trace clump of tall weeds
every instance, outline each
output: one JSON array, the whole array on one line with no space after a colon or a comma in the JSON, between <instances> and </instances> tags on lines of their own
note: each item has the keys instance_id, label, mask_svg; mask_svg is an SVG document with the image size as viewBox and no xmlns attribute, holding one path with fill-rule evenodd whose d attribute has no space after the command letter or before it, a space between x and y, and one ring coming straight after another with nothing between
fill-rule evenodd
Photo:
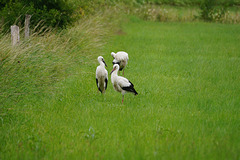
<instances>
[{"instance_id":1,"label":"clump of tall weeds","mask_svg":"<svg viewBox=\"0 0 240 160\"><path fill-rule=\"evenodd\" d=\"M60 32L53 29L48 29L43 32L33 33L29 39L20 38L20 43L15 46L11 45L11 34L0 35L0 104L4 104L4 102L10 101L16 104L21 98L23 96L42 93L46 91L49 92L49 89L54 88L54 84L70 75L74 74L74 69L76 66L83 65L87 61L91 61L91 57L98 54L108 38L117 19L112 17L113 16L112 12L117 12L117 10L107 9L104 11L99 12L94 15L86 17L77 22L71 27Z\"/></svg>"},{"instance_id":2,"label":"clump of tall weeds","mask_svg":"<svg viewBox=\"0 0 240 160\"><path fill-rule=\"evenodd\" d=\"M198 15L198 11L196 8L192 7L187 7L189 8L183 7L173 7L158 5L147 4L147 5L140 6L140 7L134 10L133 9L133 13L137 15L141 18L145 20L156 21L165 21L163 22L172 21L191 21L196 20L196 16Z\"/></svg>"}]
</instances>

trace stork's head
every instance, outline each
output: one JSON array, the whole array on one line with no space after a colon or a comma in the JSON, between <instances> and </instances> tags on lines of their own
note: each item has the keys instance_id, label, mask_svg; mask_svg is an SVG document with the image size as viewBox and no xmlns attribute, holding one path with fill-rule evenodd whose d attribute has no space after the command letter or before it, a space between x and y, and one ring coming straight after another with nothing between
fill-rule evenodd
<instances>
[{"instance_id":1,"label":"stork's head","mask_svg":"<svg viewBox=\"0 0 240 160\"><path fill-rule=\"evenodd\" d=\"M98 57L98 62L101 64L102 61L107 68L107 65L106 64L103 57L101 56Z\"/></svg>"},{"instance_id":2,"label":"stork's head","mask_svg":"<svg viewBox=\"0 0 240 160\"><path fill-rule=\"evenodd\" d=\"M112 72L111 70L110 76L115 70L118 71L119 69L119 65L118 64L114 64L113 67Z\"/></svg>"},{"instance_id":3,"label":"stork's head","mask_svg":"<svg viewBox=\"0 0 240 160\"><path fill-rule=\"evenodd\" d=\"M115 57L116 53L112 52L111 51L111 55L114 59Z\"/></svg>"}]
</instances>

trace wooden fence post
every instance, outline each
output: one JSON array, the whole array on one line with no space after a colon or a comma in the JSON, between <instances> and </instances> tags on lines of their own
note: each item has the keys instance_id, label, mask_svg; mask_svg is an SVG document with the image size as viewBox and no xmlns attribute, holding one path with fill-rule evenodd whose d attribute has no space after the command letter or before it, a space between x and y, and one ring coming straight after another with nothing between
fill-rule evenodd
<instances>
[{"instance_id":1,"label":"wooden fence post","mask_svg":"<svg viewBox=\"0 0 240 160\"><path fill-rule=\"evenodd\" d=\"M29 38L30 32L29 34L30 30L29 28L30 24L30 21L31 15L26 14L25 17L25 37L26 39Z\"/></svg>"},{"instance_id":2,"label":"wooden fence post","mask_svg":"<svg viewBox=\"0 0 240 160\"><path fill-rule=\"evenodd\" d=\"M12 27L11 25L11 37L12 45L14 46L19 42L20 38L19 31L19 27L17 25L13 25Z\"/></svg>"}]
</instances>

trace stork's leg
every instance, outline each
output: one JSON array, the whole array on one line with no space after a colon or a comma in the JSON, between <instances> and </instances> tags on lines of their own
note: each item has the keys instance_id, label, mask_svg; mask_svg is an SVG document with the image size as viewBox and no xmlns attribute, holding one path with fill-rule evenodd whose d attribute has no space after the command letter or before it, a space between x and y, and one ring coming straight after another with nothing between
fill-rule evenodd
<instances>
[{"instance_id":1,"label":"stork's leg","mask_svg":"<svg viewBox=\"0 0 240 160\"><path fill-rule=\"evenodd\" d=\"M124 95L122 95L122 105L124 100Z\"/></svg>"}]
</instances>

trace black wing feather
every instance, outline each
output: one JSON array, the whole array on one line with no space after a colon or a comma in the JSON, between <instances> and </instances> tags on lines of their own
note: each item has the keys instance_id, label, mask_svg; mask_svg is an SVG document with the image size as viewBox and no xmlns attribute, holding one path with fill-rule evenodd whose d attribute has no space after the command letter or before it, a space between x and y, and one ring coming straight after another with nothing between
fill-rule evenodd
<instances>
[{"instance_id":1,"label":"black wing feather","mask_svg":"<svg viewBox=\"0 0 240 160\"><path fill-rule=\"evenodd\" d=\"M114 64L118 64L120 67L120 62L112 62L113 66Z\"/></svg>"},{"instance_id":2,"label":"black wing feather","mask_svg":"<svg viewBox=\"0 0 240 160\"><path fill-rule=\"evenodd\" d=\"M98 79L96 77L96 83L99 91L102 93L101 89L98 87Z\"/></svg>"},{"instance_id":3,"label":"black wing feather","mask_svg":"<svg viewBox=\"0 0 240 160\"><path fill-rule=\"evenodd\" d=\"M136 95L138 95L137 91L134 89L134 85L129 81L129 82L131 85L127 87L122 87L122 89L128 91L128 92L132 92Z\"/></svg>"},{"instance_id":4,"label":"black wing feather","mask_svg":"<svg viewBox=\"0 0 240 160\"><path fill-rule=\"evenodd\" d=\"M122 71L123 69L123 67L121 67L120 66L119 71Z\"/></svg>"},{"instance_id":5,"label":"black wing feather","mask_svg":"<svg viewBox=\"0 0 240 160\"><path fill-rule=\"evenodd\" d=\"M106 85L105 87L105 91L107 89L108 79L106 77L105 81Z\"/></svg>"}]
</instances>

